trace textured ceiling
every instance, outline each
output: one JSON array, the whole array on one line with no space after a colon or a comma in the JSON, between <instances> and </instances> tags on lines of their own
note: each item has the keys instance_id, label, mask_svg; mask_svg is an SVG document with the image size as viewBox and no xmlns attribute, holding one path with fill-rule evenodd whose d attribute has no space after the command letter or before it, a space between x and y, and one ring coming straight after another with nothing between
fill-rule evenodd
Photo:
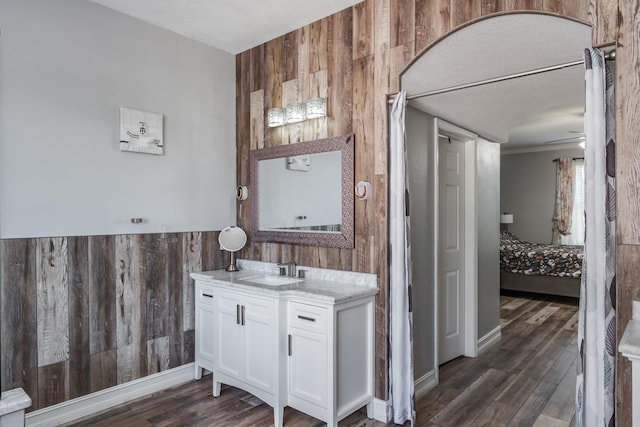
<instances>
[{"instance_id":1,"label":"textured ceiling","mask_svg":"<svg viewBox=\"0 0 640 427\"><path fill-rule=\"evenodd\" d=\"M231 53L236 54L282 35L358 3L363 0L328 0L316 1L284 0L108 0L88 0L156 25Z\"/></svg>"},{"instance_id":2,"label":"textured ceiling","mask_svg":"<svg viewBox=\"0 0 640 427\"><path fill-rule=\"evenodd\" d=\"M401 84L409 96L425 92L512 74L582 59L584 48L591 46L591 28L571 20L547 15L523 13L499 16L483 20L454 32L426 52L402 75ZM582 65L559 70L422 98L410 102L415 107L475 132L488 139L499 142L509 142L504 148L519 148L575 138L583 131L584 91L584 73Z\"/></svg>"}]
</instances>

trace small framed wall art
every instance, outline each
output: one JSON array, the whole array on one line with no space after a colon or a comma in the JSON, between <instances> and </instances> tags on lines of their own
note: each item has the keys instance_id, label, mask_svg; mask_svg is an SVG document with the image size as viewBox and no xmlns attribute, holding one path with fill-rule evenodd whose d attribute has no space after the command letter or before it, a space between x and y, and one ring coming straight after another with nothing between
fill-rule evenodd
<instances>
[{"instance_id":1,"label":"small framed wall art","mask_svg":"<svg viewBox=\"0 0 640 427\"><path fill-rule=\"evenodd\" d=\"M120 110L120 150L150 154L163 155L163 115L139 110L122 107Z\"/></svg>"}]
</instances>

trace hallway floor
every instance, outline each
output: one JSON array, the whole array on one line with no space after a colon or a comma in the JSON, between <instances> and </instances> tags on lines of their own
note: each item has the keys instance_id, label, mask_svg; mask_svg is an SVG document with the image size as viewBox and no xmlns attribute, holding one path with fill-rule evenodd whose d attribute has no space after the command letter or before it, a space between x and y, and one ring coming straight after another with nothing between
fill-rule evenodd
<instances>
[{"instance_id":1,"label":"hallway floor","mask_svg":"<svg viewBox=\"0 0 640 427\"><path fill-rule=\"evenodd\" d=\"M474 359L461 357L441 366L439 385L419 399L416 404L418 426L537 426L572 426L574 421L574 405L577 316L577 300L524 294L501 296L502 340ZM194 381L114 408L69 425L78 426L212 426L235 427L244 426L267 427L273 424L272 409L247 393L227 386L218 399L211 398L211 376L198 381ZM285 408L284 421L286 427L320 427L326 424L290 408ZM393 426L371 420L361 411L340 422L339 426L374 427Z\"/></svg>"},{"instance_id":2,"label":"hallway floor","mask_svg":"<svg viewBox=\"0 0 640 427\"><path fill-rule=\"evenodd\" d=\"M578 309L577 299L523 294L501 297L501 314L502 340L474 359L461 357L440 367L440 384L417 401L418 426L537 426L572 426L574 422L575 406L574 402L576 369Z\"/></svg>"}]
</instances>

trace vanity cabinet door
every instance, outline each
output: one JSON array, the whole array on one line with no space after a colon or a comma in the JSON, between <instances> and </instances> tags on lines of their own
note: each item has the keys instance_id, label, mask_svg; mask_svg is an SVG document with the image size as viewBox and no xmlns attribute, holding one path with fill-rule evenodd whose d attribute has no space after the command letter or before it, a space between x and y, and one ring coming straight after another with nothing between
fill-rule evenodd
<instances>
[{"instance_id":1,"label":"vanity cabinet door","mask_svg":"<svg viewBox=\"0 0 640 427\"><path fill-rule=\"evenodd\" d=\"M277 358L278 354L277 350L278 334L276 318L275 305L273 301L259 298L245 297L242 306L242 317L244 341L244 379L247 383L267 392L274 393L276 382L274 367L278 364Z\"/></svg>"},{"instance_id":2,"label":"vanity cabinet door","mask_svg":"<svg viewBox=\"0 0 640 427\"><path fill-rule=\"evenodd\" d=\"M289 379L288 383L289 399L294 401L299 399L324 408L327 408L327 383L328 379L327 358L327 339L326 335L295 328L289 328Z\"/></svg>"},{"instance_id":3,"label":"vanity cabinet door","mask_svg":"<svg viewBox=\"0 0 640 427\"><path fill-rule=\"evenodd\" d=\"M329 356L328 337L328 308L295 301L290 301L288 307L288 331L289 335L288 384L289 401L290 405L318 417L320 408L326 409L328 405L328 398L329 382L332 375L329 371L328 360Z\"/></svg>"},{"instance_id":4,"label":"vanity cabinet door","mask_svg":"<svg viewBox=\"0 0 640 427\"><path fill-rule=\"evenodd\" d=\"M219 371L238 379L241 379L242 371L242 350L243 346L242 333L242 326L240 322L241 310L242 301L240 297L232 293L220 292L217 291L215 300L216 306L215 314L216 316L214 324L215 328L215 364Z\"/></svg>"},{"instance_id":5,"label":"vanity cabinet door","mask_svg":"<svg viewBox=\"0 0 640 427\"><path fill-rule=\"evenodd\" d=\"M200 358L213 362L214 358L214 351L215 345L214 341L213 326L215 323L215 316L213 307L203 304L196 304L196 343L198 347L196 351ZM207 369L211 370L213 368L202 365Z\"/></svg>"},{"instance_id":6,"label":"vanity cabinet door","mask_svg":"<svg viewBox=\"0 0 640 427\"><path fill-rule=\"evenodd\" d=\"M277 381L276 375L278 339L276 304L272 299L254 297L237 293L217 290L216 295L216 314L215 323L216 327L215 360L218 371L252 386L269 393L274 393Z\"/></svg>"}]
</instances>

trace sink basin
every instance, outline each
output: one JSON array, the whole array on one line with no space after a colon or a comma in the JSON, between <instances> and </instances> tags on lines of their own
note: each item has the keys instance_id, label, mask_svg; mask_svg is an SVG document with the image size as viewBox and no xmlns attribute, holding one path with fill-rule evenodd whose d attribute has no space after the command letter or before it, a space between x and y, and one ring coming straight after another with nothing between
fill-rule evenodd
<instances>
[{"instance_id":1,"label":"sink basin","mask_svg":"<svg viewBox=\"0 0 640 427\"><path fill-rule=\"evenodd\" d=\"M260 284L270 286L279 286L291 284L301 282L302 279L290 277L270 275L264 275L262 276L258 276L243 278L241 280L252 283Z\"/></svg>"}]
</instances>

